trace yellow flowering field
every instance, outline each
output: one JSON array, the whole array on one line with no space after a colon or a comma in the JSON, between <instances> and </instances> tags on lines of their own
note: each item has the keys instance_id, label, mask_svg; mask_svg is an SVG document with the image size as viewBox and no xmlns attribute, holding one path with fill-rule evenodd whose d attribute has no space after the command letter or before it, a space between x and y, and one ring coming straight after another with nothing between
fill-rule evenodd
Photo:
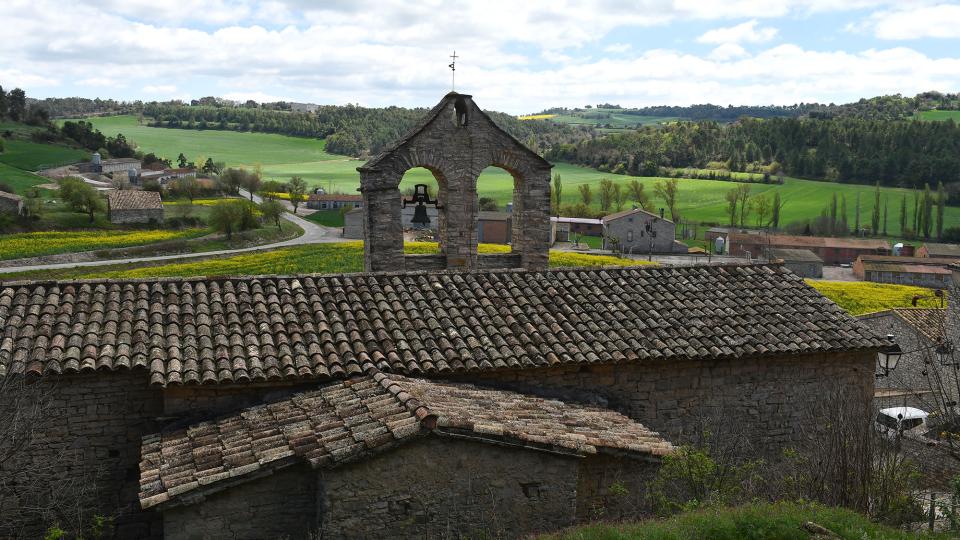
<instances>
[{"instance_id":1,"label":"yellow flowering field","mask_svg":"<svg viewBox=\"0 0 960 540\"><path fill-rule=\"evenodd\" d=\"M543 120L553 118L557 116L556 114L538 114L534 115L525 115L517 117L520 120Z\"/></svg>"},{"instance_id":2,"label":"yellow flowering field","mask_svg":"<svg viewBox=\"0 0 960 540\"><path fill-rule=\"evenodd\" d=\"M129 269L120 267L93 269L74 269L17 276L37 279L45 277L64 279L81 278L137 278L167 276L187 277L194 276L324 273L336 273L359 272L363 270L363 248L361 240L348 242L315 244L257 252L194 262L177 263ZM645 261L633 261L610 256L594 256L582 254L550 251L550 265L556 267L649 264ZM438 249L437 243L415 242L405 244L405 252L411 254L423 254L436 253ZM500 253L509 252L509 246L481 244L477 250L481 253Z\"/></svg>"},{"instance_id":3,"label":"yellow flowering field","mask_svg":"<svg viewBox=\"0 0 960 540\"><path fill-rule=\"evenodd\" d=\"M290 194L283 192L263 192L261 195L265 198L272 198L277 199L290 200Z\"/></svg>"},{"instance_id":4,"label":"yellow flowering field","mask_svg":"<svg viewBox=\"0 0 960 540\"><path fill-rule=\"evenodd\" d=\"M207 229L187 229L178 231L164 230L77 231L51 231L0 235L0 260L14 259L54 254L97 250L133 246L177 239L184 239L198 237L207 233Z\"/></svg>"},{"instance_id":5,"label":"yellow flowering field","mask_svg":"<svg viewBox=\"0 0 960 540\"><path fill-rule=\"evenodd\" d=\"M211 198L207 199L195 199L192 204L195 206L212 206L226 202L240 200L235 198ZM190 201L187 199L182 200L168 201L163 202L164 206L173 205L189 205Z\"/></svg>"},{"instance_id":6,"label":"yellow flowering field","mask_svg":"<svg viewBox=\"0 0 960 540\"><path fill-rule=\"evenodd\" d=\"M933 296L933 290L924 288L912 286L866 282L853 282L806 280L806 282L825 296L836 303L844 310L854 315L869 313L899 307L912 307L912 299L915 295L924 296ZM924 299L917 303L919 307L939 307L939 299Z\"/></svg>"}]
</instances>

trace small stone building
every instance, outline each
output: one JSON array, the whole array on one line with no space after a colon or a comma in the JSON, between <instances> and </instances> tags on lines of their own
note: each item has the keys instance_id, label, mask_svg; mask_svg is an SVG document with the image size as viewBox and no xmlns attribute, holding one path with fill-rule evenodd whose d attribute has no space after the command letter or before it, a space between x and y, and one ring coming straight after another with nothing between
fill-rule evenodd
<instances>
[{"instance_id":1,"label":"small stone building","mask_svg":"<svg viewBox=\"0 0 960 540\"><path fill-rule=\"evenodd\" d=\"M899 284L942 289L949 287L951 280L951 273L949 266L955 260L944 258L895 256L891 255L861 255L854 262L852 266L853 273L858 279L871 282Z\"/></svg>"},{"instance_id":2,"label":"small stone building","mask_svg":"<svg viewBox=\"0 0 960 540\"><path fill-rule=\"evenodd\" d=\"M478 243L505 244L509 244L512 239L511 229L512 225L512 214L508 212L490 211L478 211L477 234Z\"/></svg>"},{"instance_id":3,"label":"small stone building","mask_svg":"<svg viewBox=\"0 0 960 540\"><path fill-rule=\"evenodd\" d=\"M604 249L613 249L617 246L623 253L687 253L688 249L686 245L676 240L676 227L673 222L658 215L638 208L634 208L602 217L604 232Z\"/></svg>"},{"instance_id":4,"label":"small stone building","mask_svg":"<svg viewBox=\"0 0 960 540\"><path fill-rule=\"evenodd\" d=\"M18 216L23 213L23 200L21 196L3 191L0 191L0 213L6 214L10 214Z\"/></svg>"},{"instance_id":5,"label":"small stone building","mask_svg":"<svg viewBox=\"0 0 960 540\"><path fill-rule=\"evenodd\" d=\"M108 215L111 223L120 224L162 223L164 219L164 209L160 194L152 191L126 190L117 190L109 193L108 198Z\"/></svg>"},{"instance_id":6,"label":"small stone building","mask_svg":"<svg viewBox=\"0 0 960 540\"><path fill-rule=\"evenodd\" d=\"M570 525L590 517L598 509L638 516L644 507L644 483L652 479L659 457L672 451L671 445L633 420L608 410L469 385L418 380L374 371L372 375L357 377L228 416L144 437L139 496L143 508L162 512L166 538L305 538L312 532L334 538L517 537ZM611 497L610 487L617 482L631 495Z\"/></svg>"},{"instance_id":7,"label":"small stone building","mask_svg":"<svg viewBox=\"0 0 960 540\"><path fill-rule=\"evenodd\" d=\"M767 258L773 262L781 262L789 269L798 275L805 278L822 278L823 274L823 260L810 250L800 249L769 249L767 252Z\"/></svg>"},{"instance_id":8,"label":"small stone building","mask_svg":"<svg viewBox=\"0 0 960 540\"><path fill-rule=\"evenodd\" d=\"M577 235L603 237L603 221L599 219L556 216L551 216L551 223L550 244L557 242L571 242Z\"/></svg>"}]
</instances>

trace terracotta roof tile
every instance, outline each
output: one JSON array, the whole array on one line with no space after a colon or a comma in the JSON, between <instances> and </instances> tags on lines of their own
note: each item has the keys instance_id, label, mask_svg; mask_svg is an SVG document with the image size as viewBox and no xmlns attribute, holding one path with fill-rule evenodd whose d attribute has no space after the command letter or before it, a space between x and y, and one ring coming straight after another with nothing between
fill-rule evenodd
<instances>
[{"instance_id":1,"label":"terracotta roof tile","mask_svg":"<svg viewBox=\"0 0 960 540\"><path fill-rule=\"evenodd\" d=\"M287 379L340 379L365 372L369 366L397 374L439 376L448 373L666 359L736 358L749 355L873 349L884 345L884 340L780 265L707 266L528 271L446 272L281 276L62 282L0 282L0 374L28 372L39 374L146 367L152 385L262 382Z\"/></svg>"},{"instance_id":2,"label":"terracotta roof tile","mask_svg":"<svg viewBox=\"0 0 960 540\"><path fill-rule=\"evenodd\" d=\"M433 382L383 374L373 369L372 374L333 384L274 403L253 407L234 415L159 434L146 435L141 442L140 499L143 509L171 502L183 495L229 479L240 478L262 470L275 470L303 460L315 467L332 467L373 455L433 429L443 436L469 432L483 440L520 443L530 446L564 450L579 454L592 454L606 448L646 455L663 456L674 448L656 433L614 411L504 391L484 389L465 384Z\"/></svg>"},{"instance_id":3,"label":"terracotta roof tile","mask_svg":"<svg viewBox=\"0 0 960 540\"><path fill-rule=\"evenodd\" d=\"M149 191L121 190L109 192L108 199L110 210L130 210L153 209L163 209L160 193Z\"/></svg>"}]
</instances>

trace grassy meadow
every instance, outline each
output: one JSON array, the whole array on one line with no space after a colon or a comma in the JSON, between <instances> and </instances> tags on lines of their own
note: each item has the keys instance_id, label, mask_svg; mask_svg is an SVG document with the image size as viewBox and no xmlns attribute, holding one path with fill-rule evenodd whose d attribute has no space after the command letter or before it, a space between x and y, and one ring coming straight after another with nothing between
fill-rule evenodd
<instances>
[{"instance_id":1,"label":"grassy meadow","mask_svg":"<svg viewBox=\"0 0 960 540\"><path fill-rule=\"evenodd\" d=\"M960 122L960 111L954 110L929 110L927 111L921 111L916 114L915 118L928 121L943 121L951 119L955 122Z\"/></svg>"},{"instance_id":2,"label":"grassy meadow","mask_svg":"<svg viewBox=\"0 0 960 540\"><path fill-rule=\"evenodd\" d=\"M53 144L44 144L18 139L4 139L4 151L0 156L0 163L23 170L34 171L46 166L57 166L78 161L89 159L91 153L79 149Z\"/></svg>"},{"instance_id":3,"label":"grassy meadow","mask_svg":"<svg viewBox=\"0 0 960 540\"><path fill-rule=\"evenodd\" d=\"M230 166L252 167L259 162L267 179L286 180L295 175L303 177L311 187L320 186L335 192L353 193L359 187L359 174L356 170L364 161L327 153L321 140L270 134L207 130L203 131L140 126L134 116L116 116L90 119L105 135L121 132L139 145L142 150L173 158L182 152L192 159L201 155L224 161ZM784 185L751 183L751 195L779 193L785 203L780 223L818 216L830 202L833 192L847 197L848 223L853 227L855 202L858 192L861 198L861 224L869 224L873 203L873 186L840 184L791 178L786 178ZM685 218L703 223L726 224L728 220L724 195L736 184L714 180L681 179L678 199L680 213ZM605 177L619 183L629 182L633 177L603 173L589 168L560 163L553 168L563 179L563 203L579 202L578 185L590 184L594 195L592 207L599 210L598 183ZM512 199L513 177L497 167L487 167L478 180L479 196L493 197L502 205ZM908 207L912 209L911 191L895 188L882 188L881 205L885 199L889 205L887 229L891 236L899 236L899 206L902 196L908 195ZM431 185L431 193L436 193L436 181L427 169L417 168L407 172L400 186L404 189L420 182ZM960 208L947 208L944 227L960 226ZM639 177L651 196L657 177ZM663 202L655 199L653 204L659 208ZM753 226L755 218L747 221Z\"/></svg>"}]
</instances>

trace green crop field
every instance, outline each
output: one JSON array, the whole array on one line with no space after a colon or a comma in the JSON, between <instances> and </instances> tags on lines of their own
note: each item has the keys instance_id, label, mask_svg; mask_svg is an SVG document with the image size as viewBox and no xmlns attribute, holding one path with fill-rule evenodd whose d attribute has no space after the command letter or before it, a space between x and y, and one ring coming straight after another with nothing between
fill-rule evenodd
<instances>
[{"instance_id":1,"label":"green crop field","mask_svg":"<svg viewBox=\"0 0 960 540\"><path fill-rule=\"evenodd\" d=\"M634 128L638 126L654 125L676 121L677 117L644 116L625 114L619 109L592 109L574 112L570 114L554 116L548 120L556 123L576 125L605 126L616 129Z\"/></svg>"},{"instance_id":2,"label":"green crop field","mask_svg":"<svg viewBox=\"0 0 960 540\"><path fill-rule=\"evenodd\" d=\"M944 121L950 119L954 120L956 122L960 122L960 111L954 110L930 110L928 111L921 111L913 118L929 121Z\"/></svg>"},{"instance_id":3,"label":"green crop field","mask_svg":"<svg viewBox=\"0 0 960 540\"><path fill-rule=\"evenodd\" d=\"M49 180L40 176L5 164L0 161L0 183L5 184L12 188L14 192L22 195L32 186L48 182Z\"/></svg>"},{"instance_id":4,"label":"green crop field","mask_svg":"<svg viewBox=\"0 0 960 540\"><path fill-rule=\"evenodd\" d=\"M4 152L0 154L0 163L28 171L38 170L41 166L53 166L83 160L89 158L89 153L82 150L54 144L45 144L16 139L5 139L4 144Z\"/></svg>"},{"instance_id":5,"label":"green crop field","mask_svg":"<svg viewBox=\"0 0 960 540\"><path fill-rule=\"evenodd\" d=\"M303 177L310 186L322 186L329 190L352 193L359 187L359 174L356 170L364 161L325 153L322 141L271 134L187 130L139 126L132 115L90 119L104 133L122 132L146 151L174 157L181 151L192 158L200 154L224 161L230 166L252 166L256 163L262 164L265 178L284 181L295 175ZM785 203L780 223L818 216L830 202L833 193L847 196L848 224L853 226L856 195L861 197L861 225L869 225L873 200L873 186L834 183L787 178L784 184L751 184L751 195L779 193ZM678 198L680 215L695 222L724 224L728 222L724 195L737 184L713 180L681 179ZM590 184L594 195L593 208L598 208L598 183L605 177L619 183L629 182L633 177L607 174L589 168L560 163L553 168L563 179L563 204L579 202L578 185ZM480 196L495 198L501 206L512 199L513 178L503 169L488 167L477 181ZM899 210L901 198L908 195L908 207L912 209L912 191L895 188L882 188L881 204L885 199L889 203L887 229L891 236L899 235ZM431 184L431 192L436 194L436 182L429 171L418 167L405 174L401 187L406 188L416 183ZM960 226L960 208L950 207L945 214L944 227ZM651 195L657 178L641 177L641 181ZM664 204L655 198L653 204L658 208Z\"/></svg>"}]
</instances>

